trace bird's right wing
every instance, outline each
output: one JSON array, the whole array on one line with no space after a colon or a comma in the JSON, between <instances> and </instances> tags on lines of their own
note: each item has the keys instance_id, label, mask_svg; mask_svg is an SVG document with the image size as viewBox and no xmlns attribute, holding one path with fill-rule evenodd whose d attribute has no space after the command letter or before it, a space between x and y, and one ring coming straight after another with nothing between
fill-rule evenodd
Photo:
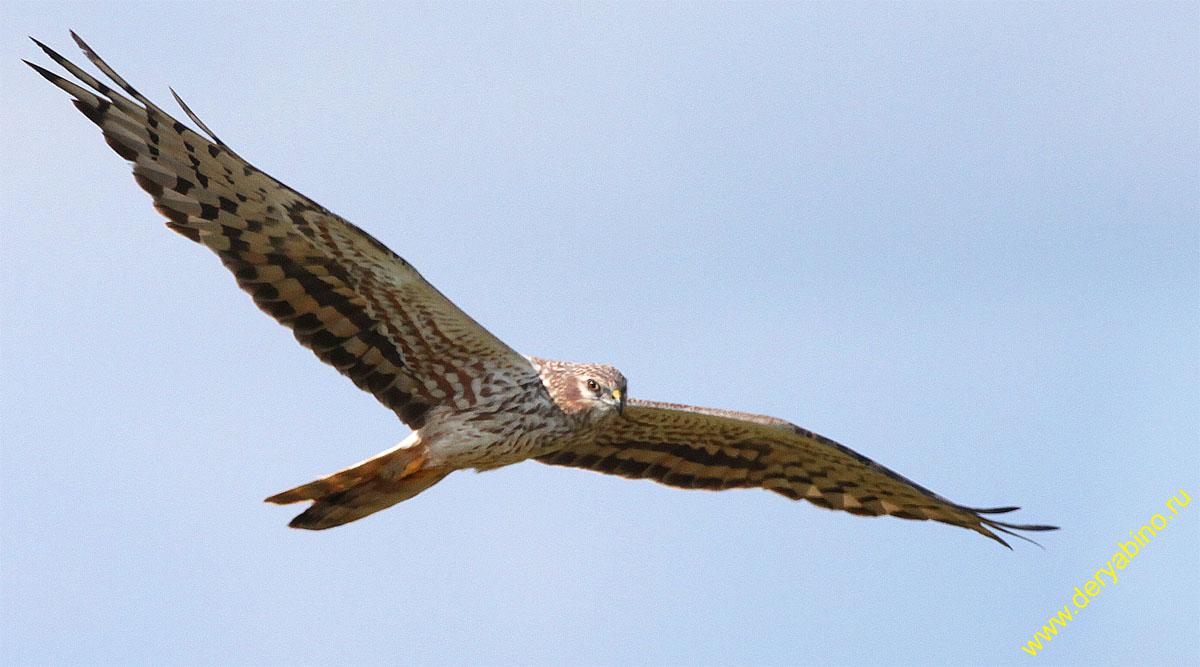
<instances>
[{"instance_id":1,"label":"bird's right wing","mask_svg":"<svg viewBox=\"0 0 1200 667\"><path fill-rule=\"evenodd\" d=\"M608 420L570 442L559 451L536 459L543 463L584 468L630 478L648 478L670 486L699 489L763 488L797 500L806 500L821 507L868 516L889 515L906 519L933 520L973 530L1008 546L993 530L1022 537L1013 530L1050 531L1054 526L1009 524L983 516L1016 510L1012 507L980 509L959 505L856 452L833 441L779 419L750 414L671 404L631 400L620 418Z\"/></svg>"},{"instance_id":2,"label":"bird's right wing","mask_svg":"<svg viewBox=\"0 0 1200 667\"><path fill-rule=\"evenodd\" d=\"M374 396L413 428L420 428L434 407L470 408L482 388L493 394L521 386L541 386L531 364L460 310L404 260L367 233L247 163L212 134L179 99L184 111L209 137L193 131L135 91L72 32L80 48L96 66L130 97L125 97L41 43L34 41L84 86L30 63L26 64L73 97L76 107L102 130L108 145L133 165L135 180L151 195L170 228L214 251L261 309L292 330L298 341Z\"/></svg>"}]
</instances>

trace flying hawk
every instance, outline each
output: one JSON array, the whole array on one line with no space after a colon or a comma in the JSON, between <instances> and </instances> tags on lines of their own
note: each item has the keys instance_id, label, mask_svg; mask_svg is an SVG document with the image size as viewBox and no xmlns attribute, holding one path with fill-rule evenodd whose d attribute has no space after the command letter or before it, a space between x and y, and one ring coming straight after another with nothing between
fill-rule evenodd
<instances>
[{"instance_id":1,"label":"flying hawk","mask_svg":"<svg viewBox=\"0 0 1200 667\"><path fill-rule=\"evenodd\" d=\"M73 97L75 106L103 131L106 142L133 166L135 181L150 194L169 228L215 252L259 308L292 330L298 341L393 411L413 432L395 447L337 473L267 498L272 504L313 503L289 523L295 528L324 529L351 522L410 498L459 468L492 469L529 459L696 489L764 488L793 499L861 515L937 521L970 529L1009 546L996 532L1053 530L1054 526L1009 524L986 516L1013 511L1015 507L981 509L958 505L828 438L771 417L627 398L627 380L613 366L563 362L520 355L461 311L402 258L362 230L246 162L215 136L176 95L175 100L206 137L181 123L137 92L72 32L80 49L125 95L118 92L36 40L45 53L78 80L78 84L27 61L40 74Z\"/></svg>"}]
</instances>

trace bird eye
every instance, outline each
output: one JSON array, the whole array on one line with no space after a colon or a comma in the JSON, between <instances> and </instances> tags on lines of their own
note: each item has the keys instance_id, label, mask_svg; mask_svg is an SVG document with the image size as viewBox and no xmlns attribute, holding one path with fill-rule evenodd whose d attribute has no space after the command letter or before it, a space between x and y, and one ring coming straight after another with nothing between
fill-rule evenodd
<instances>
[{"instance_id":1,"label":"bird eye","mask_svg":"<svg viewBox=\"0 0 1200 667\"><path fill-rule=\"evenodd\" d=\"M600 388L598 382L593 379L588 379L586 383L587 388L591 391L598 392Z\"/></svg>"}]
</instances>

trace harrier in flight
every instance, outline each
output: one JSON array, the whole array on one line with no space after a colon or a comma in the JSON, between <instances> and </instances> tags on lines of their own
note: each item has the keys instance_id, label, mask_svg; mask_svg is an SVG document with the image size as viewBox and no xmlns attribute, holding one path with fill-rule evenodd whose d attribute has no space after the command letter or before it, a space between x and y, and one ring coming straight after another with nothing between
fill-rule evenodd
<instances>
[{"instance_id":1,"label":"harrier in flight","mask_svg":"<svg viewBox=\"0 0 1200 667\"><path fill-rule=\"evenodd\" d=\"M397 446L344 470L267 498L272 504L313 503L289 523L295 528L324 529L348 523L413 497L459 468L493 469L529 459L694 489L764 488L787 497L854 514L937 521L973 530L1008 546L997 533L1051 530L1052 526L1005 523L990 517L1016 508L973 508L956 504L836 442L782 420L763 416L628 398L626 379L612 366L528 357L516 352L459 309L403 259L367 233L246 162L221 142L176 95L176 101L204 135L181 123L140 94L72 33L83 52L124 95L35 40L77 83L28 62L40 74L73 97L75 106L102 130L106 143L132 164L135 181L150 194L170 229L213 250L260 309L292 330L298 341L392 411L414 431Z\"/></svg>"}]
</instances>

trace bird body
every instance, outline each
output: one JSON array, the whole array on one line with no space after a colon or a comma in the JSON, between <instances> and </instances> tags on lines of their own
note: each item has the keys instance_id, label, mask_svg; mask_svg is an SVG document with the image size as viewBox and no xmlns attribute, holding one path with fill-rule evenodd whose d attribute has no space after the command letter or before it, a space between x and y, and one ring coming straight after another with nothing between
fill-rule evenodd
<instances>
[{"instance_id":1,"label":"bird body","mask_svg":"<svg viewBox=\"0 0 1200 667\"><path fill-rule=\"evenodd\" d=\"M75 106L101 129L108 144L132 165L136 182L150 194L169 228L214 252L260 309L291 330L298 341L396 414L413 432L398 445L354 466L266 499L275 504L313 501L290 525L319 530L351 522L417 495L458 469L490 470L529 459L693 489L765 488L784 496L851 513L937 521L974 530L1007 546L997 532L1052 530L1051 526L1009 524L987 517L1017 508L979 509L956 504L840 444L782 420L750 414L630 399L625 377L611 365L566 363L519 354L464 313L400 256L361 229L261 171L234 153L176 96L181 108L201 132L194 131L139 94L72 32L82 51L121 93L35 40L76 82L29 63L41 75L73 97Z\"/></svg>"}]
</instances>

